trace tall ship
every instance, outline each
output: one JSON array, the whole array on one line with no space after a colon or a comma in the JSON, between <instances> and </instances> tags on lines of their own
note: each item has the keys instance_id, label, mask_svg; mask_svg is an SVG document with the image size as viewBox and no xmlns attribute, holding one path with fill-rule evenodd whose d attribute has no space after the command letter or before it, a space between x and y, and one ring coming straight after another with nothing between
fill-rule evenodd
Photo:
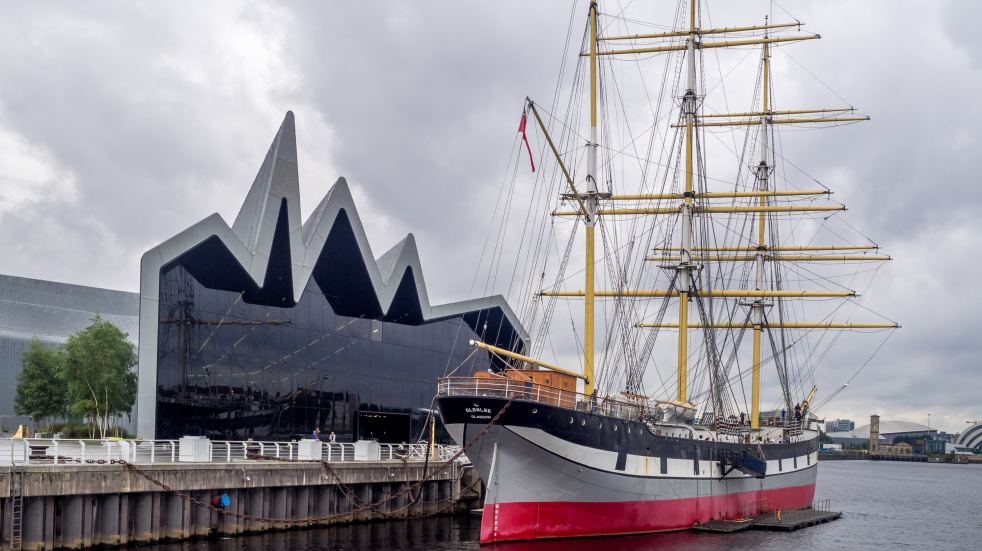
<instances>
[{"instance_id":1,"label":"tall ship","mask_svg":"<svg viewBox=\"0 0 982 551\"><path fill-rule=\"evenodd\" d=\"M603 14L597 2L589 3L581 42L569 48L570 99L564 110L526 99L511 163L534 154L527 134L534 131L540 159L533 192L509 189L534 217L540 191L552 195L540 229L528 220L522 230L511 282L529 295L518 309L531 338L511 349L471 340L477 354L490 354L497 369L472 372L463 363L439 381L436 402L443 424L480 473L486 488L480 542L643 533L686 529L709 520L747 518L769 511L810 507L816 491L819 443L816 374L843 333L889 333L899 325L863 306L855 289L889 259L877 244L841 219L845 206L832 200L831 191L793 162L793 150L784 147L780 130L841 126L869 119L852 107L778 106L772 57L782 47L821 37L803 31L798 20L777 22L771 13L752 26L707 25L708 11L696 0L681 0L671 25L646 24L620 13ZM626 98L647 99L647 119L629 110ZM568 334L551 322L569 312ZM632 87L617 80L633 73L641 84ZM579 37L572 22L569 36Z\"/></svg>"}]
</instances>

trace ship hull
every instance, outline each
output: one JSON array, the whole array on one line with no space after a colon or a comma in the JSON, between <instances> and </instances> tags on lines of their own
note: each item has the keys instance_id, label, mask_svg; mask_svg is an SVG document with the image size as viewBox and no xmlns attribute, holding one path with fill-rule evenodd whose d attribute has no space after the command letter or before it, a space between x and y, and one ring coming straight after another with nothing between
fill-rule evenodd
<instances>
[{"instance_id":1,"label":"ship hull","mask_svg":"<svg viewBox=\"0 0 982 551\"><path fill-rule=\"evenodd\" d=\"M507 541L657 532L686 529L698 522L750 517L764 510L804 508L813 502L817 472L817 440L807 439L796 443L755 445L725 444L652 433L643 423L565 409L539 403L514 400L494 424L488 422L507 403L505 399L465 397L438 397L438 406L446 427L479 471L486 488L480 542ZM716 459L724 448L762 454L767 466L767 476L755 477L736 471L726 473L726 465Z\"/></svg>"}]
</instances>

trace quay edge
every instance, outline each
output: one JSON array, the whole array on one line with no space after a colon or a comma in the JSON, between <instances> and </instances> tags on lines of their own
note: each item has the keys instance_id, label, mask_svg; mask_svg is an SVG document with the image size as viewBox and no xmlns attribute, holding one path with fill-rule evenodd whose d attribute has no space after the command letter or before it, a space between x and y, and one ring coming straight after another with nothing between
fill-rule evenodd
<instances>
[{"instance_id":1,"label":"quay edge","mask_svg":"<svg viewBox=\"0 0 982 551\"><path fill-rule=\"evenodd\" d=\"M20 467L0 467L0 551L11 550L12 476L22 476L23 500L22 546L23 550L82 549L99 545L120 545L261 532L296 527L321 526L386 519L407 518L466 511L480 501L480 483L476 472L468 467L430 464L431 478L420 486L418 501L405 494L386 500L424 477L423 463L390 461L331 463L332 473L318 462L264 462L139 465L140 470L173 489L207 503L217 495L226 494L231 498L230 511L263 519L242 519L212 511L164 489L122 464L86 465L36 465ZM287 525L269 519L302 520L328 517L313 522ZM381 501L380 506L369 508L364 505Z\"/></svg>"}]
</instances>

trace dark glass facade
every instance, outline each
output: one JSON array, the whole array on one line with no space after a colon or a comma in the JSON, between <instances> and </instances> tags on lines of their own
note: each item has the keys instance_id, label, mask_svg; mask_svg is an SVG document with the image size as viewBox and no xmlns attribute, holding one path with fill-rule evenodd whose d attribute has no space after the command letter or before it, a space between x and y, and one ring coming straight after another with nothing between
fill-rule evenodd
<instances>
[{"instance_id":1,"label":"dark glass facade","mask_svg":"<svg viewBox=\"0 0 982 551\"><path fill-rule=\"evenodd\" d=\"M474 354L467 341L476 339L516 348L519 341L498 308L423 322L411 269L406 271L392 305L383 314L344 216L339 218L299 301L294 303L283 213L280 218L264 288L258 288L218 239L207 240L161 270L158 342L156 437L161 439L200 434L216 439L287 439L308 435L318 426L324 436L333 431L340 442L373 437L382 442L416 441L425 431L424 424L436 390L436 380L461 365L461 374L494 367L487 353Z\"/></svg>"}]
</instances>

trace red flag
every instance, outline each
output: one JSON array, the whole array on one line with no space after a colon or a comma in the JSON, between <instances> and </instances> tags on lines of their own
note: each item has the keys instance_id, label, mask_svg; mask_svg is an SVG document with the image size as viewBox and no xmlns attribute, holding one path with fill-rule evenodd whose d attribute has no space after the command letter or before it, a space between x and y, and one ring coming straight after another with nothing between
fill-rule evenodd
<instances>
[{"instance_id":1,"label":"red flag","mask_svg":"<svg viewBox=\"0 0 982 551\"><path fill-rule=\"evenodd\" d=\"M535 170L535 166L526 132L526 128L527 120L526 112L523 112L518 130L522 135L522 138L526 146L529 156L530 161L531 169L534 174Z\"/></svg>"}]
</instances>

